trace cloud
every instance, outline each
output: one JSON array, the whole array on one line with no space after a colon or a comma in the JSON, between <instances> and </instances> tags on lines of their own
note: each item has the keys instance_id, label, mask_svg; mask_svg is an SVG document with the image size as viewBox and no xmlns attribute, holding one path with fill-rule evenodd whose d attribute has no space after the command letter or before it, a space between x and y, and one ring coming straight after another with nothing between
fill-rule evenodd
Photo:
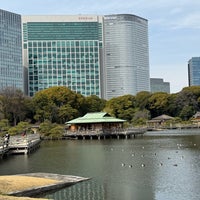
<instances>
[{"instance_id":1,"label":"cloud","mask_svg":"<svg viewBox=\"0 0 200 200\"><path fill-rule=\"evenodd\" d=\"M181 29L186 28L186 29L190 28L195 29L200 29L200 13L198 12L199 13L195 12L197 13L193 13L186 15L180 19L176 20L173 24L172 22L172 27L175 29Z\"/></svg>"}]
</instances>

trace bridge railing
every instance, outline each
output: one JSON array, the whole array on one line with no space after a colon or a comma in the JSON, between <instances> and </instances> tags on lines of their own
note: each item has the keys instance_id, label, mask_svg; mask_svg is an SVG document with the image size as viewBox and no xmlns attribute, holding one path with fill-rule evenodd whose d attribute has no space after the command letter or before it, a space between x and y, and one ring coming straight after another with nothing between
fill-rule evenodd
<instances>
[{"instance_id":1,"label":"bridge railing","mask_svg":"<svg viewBox=\"0 0 200 200\"><path fill-rule=\"evenodd\" d=\"M27 145L35 141L40 140L40 135L38 134L29 134L25 135L20 135L12 136L10 137L9 146L10 147L18 145Z\"/></svg>"}]
</instances>

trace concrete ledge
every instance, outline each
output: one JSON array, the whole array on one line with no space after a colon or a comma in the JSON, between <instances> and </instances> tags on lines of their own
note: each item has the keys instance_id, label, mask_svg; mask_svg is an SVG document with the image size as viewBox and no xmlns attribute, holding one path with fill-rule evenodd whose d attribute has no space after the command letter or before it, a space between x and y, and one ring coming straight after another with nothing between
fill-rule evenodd
<instances>
[{"instance_id":1,"label":"concrete ledge","mask_svg":"<svg viewBox=\"0 0 200 200\"><path fill-rule=\"evenodd\" d=\"M46 185L31 188L24 190L11 192L7 194L9 195L16 196L20 196L33 197L40 196L44 194L50 192L48 193L53 192L61 189L75 184L79 182L85 181L91 179L77 176L65 175L56 174L46 173L30 173L26 174L19 174L15 176L24 176L41 178L45 178L54 180L59 181L54 184Z\"/></svg>"}]
</instances>

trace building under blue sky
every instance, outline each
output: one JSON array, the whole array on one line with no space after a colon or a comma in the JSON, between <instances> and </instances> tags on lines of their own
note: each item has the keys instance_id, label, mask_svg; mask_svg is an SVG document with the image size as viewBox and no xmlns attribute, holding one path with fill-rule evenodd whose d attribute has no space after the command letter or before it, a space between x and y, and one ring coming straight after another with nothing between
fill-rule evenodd
<instances>
[{"instance_id":1,"label":"building under blue sky","mask_svg":"<svg viewBox=\"0 0 200 200\"><path fill-rule=\"evenodd\" d=\"M117 14L115 15L108 15L104 16L104 38L105 60L105 64L104 68L105 70L103 83L105 83L105 96L107 100L114 97L123 95L130 94L134 95L141 91L150 91L149 53L148 34L148 20L145 19L138 16L127 14Z\"/></svg>"},{"instance_id":2,"label":"building under blue sky","mask_svg":"<svg viewBox=\"0 0 200 200\"><path fill-rule=\"evenodd\" d=\"M66 86L72 90L87 96L92 95L96 95L102 98L107 99L128 94L134 95L141 91L150 91L149 68L148 24L147 20L134 15L123 14L115 15L100 16L94 15L66 15L36 16L22 16L23 29L24 65L28 70L28 93L31 97L38 91L54 86Z\"/></svg>"},{"instance_id":3,"label":"building under blue sky","mask_svg":"<svg viewBox=\"0 0 200 200\"><path fill-rule=\"evenodd\" d=\"M5 88L7 87L16 88L21 90L24 91L23 76L22 55L22 43L21 22L21 16L17 14L6 11L0 9L0 90Z\"/></svg>"},{"instance_id":4,"label":"building under blue sky","mask_svg":"<svg viewBox=\"0 0 200 200\"><path fill-rule=\"evenodd\" d=\"M192 57L188 62L188 78L189 86L200 86L200 57Z\"/></svg>"},{"instance_id":5,"label":"building under blue sky","mask_svg":"<svg viewBox=\"0 0 200 200\"><path fill-rule=\"evenodd\" d=\"M24 54L24 64L28 71L28 93L31 97L38 91L54 86L66 86L72 90L86 96L93 95L101 96L101 68L103 64L102 37L102 17L94 16L23 16L23 32Z\"/></svg>"},{"instance_id":6,"label":"building under blue sky","mask_svg":"<svg viewBox=\"0 0 200 200\"><path fill-rule=\"evenodd\" d=\"M164 1L158 1L140 0L136 1L130 0L108 0L98 0L94 1L88 0L78 0L74 1L64 0L52 0L47 0L43 1L39 0L10 0L8 1L1 1L1 9L6 10L23 15L86 15L109 15L115 13L123 13L134 14L149 20L148 21L149 49L150 77L158 77L162 78L170 83L171 92L174 93L181 91L182 88L188 86L188 75L187 64L186 64L191 57L199 57L200 36L200 1L188 0L176 1L172 0Z\"/></svg>"},{"instance_id":7,"label":"building under blue sky","mask_svg":"<svg viewBox=\"0 0 200 200\"><path fill-rule=\"evenodd\" d=\"M152 93L159 92L163 92L170 93L170 83L168 82L163 81L163 79L159 78L150 78L150 83L151 91Z\"/></svg>"}]
</instances>

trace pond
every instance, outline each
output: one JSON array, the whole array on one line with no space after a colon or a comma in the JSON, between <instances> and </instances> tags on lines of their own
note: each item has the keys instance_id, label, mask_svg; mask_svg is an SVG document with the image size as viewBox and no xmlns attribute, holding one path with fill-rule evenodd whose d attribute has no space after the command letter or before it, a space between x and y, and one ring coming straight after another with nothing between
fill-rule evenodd
<instances>
[{"instance_id":1,"label":"pond","mask_svg":"<svg viewBox=\"0 0 200 200\"><path fill-rule=\"evenodd\" d=\"M199 199L200 195L200 130L172 130L163 132L146 132L143 137L138 137L135 139L89 140L70 140L48 141L43 141L40 148L32 154L11 156L0 161L0 175L40 172L56 173L70 175L74 175L86 177L91 177L91 180L83 182L61 190L54 193L45 195L45 197L50 199L61 200L65 199L70 200L137 200L175 200L182 200L186 199L195 200Z\"/></svg>"}]
</instances>

